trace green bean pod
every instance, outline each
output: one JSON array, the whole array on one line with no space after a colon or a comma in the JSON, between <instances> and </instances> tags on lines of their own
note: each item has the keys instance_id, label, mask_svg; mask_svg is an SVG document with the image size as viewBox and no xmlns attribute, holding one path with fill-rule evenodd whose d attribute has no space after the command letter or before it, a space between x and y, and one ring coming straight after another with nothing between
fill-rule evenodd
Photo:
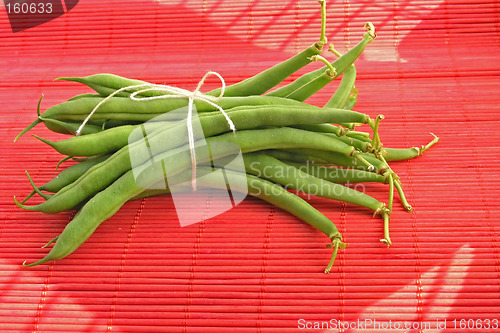
<instances>
[{"instance_id":1,"label":"green bean pod","mask_svg":"<svg viewBox=\"0 0 500 333\"><path fill-rule=\"evenodd\" d=\"M268 150L262 150L261 152L287 163L291 162L296 163L304 164L311 163L319 165L329 165L329 162L318 157L307 154L305 149L301 152L288 150L278 149L270 149Z\"/></svg>"},{"instance_id":2,"label":"green bean pod","mask_svg":"<svg viewBox=\"0 0 500 333\"><path fill-rule=\"evenodd\" d=\"M381 175L373 172L351 168L327 167L329 166L318 165L309 161L305 163L299 163L288 161L284 163L291 165L300 170L306 172L311 175L333 183L341 184L345 184L366 183L370 182L387 184L388 181L387 177Z\"/></svg>"},{"instance_id":3,"label":"green bean pod","mask_svg":"<svg viewBox=\"0 0 500 333\"><path fill-rule=\"evenodd\" d=\"M50 130L57 133L74 135L82 123L78 123L53 119L48 118L48 120L42 117L38 119L43 121L44 125ZM81 135L94 134L102 131L102 127L96 126L91 124L87 124L82 130Z\"/></svg>"},{"instance_id":4,"label":"green bean pod","mask_svg":"<svg viewBox=\"0 0 500 333\"><path fill-rule=\"evenodd\" d=\"M311 156L316 159L326 161L326 165L340 166L359 169L364 170L368 169L366 165L362 164L352 156L347 156L344 154L340 154L336 152L314 149L306 149L298 148L293 150L283 149L279 149L292 154L302 154ZM374 167L373 171L380 174L385 174L383 173L388 170L386 164L375 157L371 154L363 153L361 155Z\"/></svg>"},{"instance_id":5,"label":"green bean pod","mask_svg":"<svg viewBox=\"0 0 500 333\"><path fill-rule=\"evenodd\" d=\"M355 106L357 104L358 98L358 89L354 87L351 92L346 104L345 103L344 109L348 110L352 110Z\"/></svg>"},{"instance_id":6,"label":"green bean pod","mask_svg":"<svg viewBox=\"0 0 500 333\"><path fill-rule=\"evenodd\" d=\"M64 81L77 82L86 85L94 90L101 96L107 96L122 88L134 86L152 84L145 81L125 78L114 74L106 73L101 73L83 77L62 77L55 79ZM137 89L131 89L133 90L121 92L116 94L117 97L128 97L130 93L139 90ZM161 94L151 92L144 94L140 94L143 96L156 96Z\"/></svg>"},{"instance_id":7,"label":"green bean pod","mask_svg":"<svg viewBox=\"0 0 500 333\"><path fill-rule=\"evenodd\" d=\"M364 50L367 44L374 40L374 34L370 32L365 33L362 40L355 46L333 62L331 64L335 69L336 73L335 78L339 76L348 69L361 54ZM317 78L323 75L328 69L327 65L323 67L305 74L298 78L294 81L284 86L274 90L265 95L269 96L286 97L293 96L293 93ZM314 85L314 92L311 88L310 94L312 95L324 86L318 85Z\"/></svg>"},{"instance_id":8,"label":"green bean pod","mask_svg":"<svg viewBox=\"0 0 500 333\"><path fill-rule=\"evenodd\" d=\"M341 126L337 126L330 124L323 124L318 123L314 124L310 124L304 125L305 124L291 126L293 127L320 133L330 133L340 137L340 136L344 135L344 130Z\"/></svg>"},{"instance_id":9,"label":"green bean pod","mask_svg":"<svg viewBox=\"0 0 500 333\"><path fill-rule=\"evenodd\" d=\"M356 76L356 70L354 64L350 65L343 74L341 81L335 92L328 101L325 105L325 107L338 108L344 108L347 104L351 95L351 93L354 87Z\"/></svg>"},{"instance_id":10,"label":"green bean pod","mask_svg":"<svg viewBox=\"0 0 500 333\"><path fill-rule=\"evenodd\" d=\"M267 126L286 126L304 124L313 126L317 123L328 122L332 123L350 121L369 122L369 116L353 111L325 108L319 112L317 107L301 107L293 106L284 107L277 105L268 105L255 107L239 106L226 111L237 129L252 129ZM142 125L130 125L117 127L92 134L74 137L58 141L50 141L34 135L38 139L51 146L63 155L76 156L89 156L102 154L118 150L128 144L129 137L133 130ZM205 136L217 135L230 130L225 117L221 112L202 113L198 116ZM361 143L357 144L357 140L348 138L338 138L344 142L359 147L364 151L369 151L368 147L369 143ZM171 127L170 123L158 121L146 124L148 132L158 129L166 123ZM335 131L335 127L331 126L332 131Z\"/></svg>"},{"instance_id":11,"label":"green bean pod","mask_svg":"<svg viewBox=\"0 0 500 333\"><path fill-rule=\"evenodd\" d=\"M286 96L286 98L298 101L305 101L329 83L333 81L333 80L339 76L335 73L334 75L330 74L330 70L326 70L325 72L317 77L309 81L292 92ZM271 92L269 95L273 95Z\"/></svg>"},{"instance_id":12,"label":"green bean pod","mask_svg":"<svg viewBox=\"0 0 500 333\"><path fill-rule=\"evenodd\" d=\"M106 160L110 155L106 154L106 155L97 156L93 158L80 162L69 167L63 170L55 177L48 182L43 185L38 187L39 190L53 193L57 192L66 186L74 182L88 170L92 167ZM37 192L34 189L21 203L25 202L30 198Z\"/></svg>"},{"instance_id":13,"label":"green bean pod","mask_svg":"<svg viewBox=\"0 0 500 333\"><path fill-rule=\"evenodd\" d=\"M225 97L260 95L277 85L294 73L311 62L308 58L314 55L320 54L322 50L317 44L314 44L303 51L280 63L238 83L233 84L226 87L224 93ZM91 75L86 77L63 77L55 79L82 83L93 89L99 94L103 96L107 96L113 93L117 90L128 87L153 84L145 81L130 79L116 75L107 73ZM149 90L138 95L148 97L166 95L167 93L159 91ZM114 96L121 97L125 97L129 96L131 92L138 91L142 88L133 88L129 90L120 92ZM221 89L219 88L206 93L207 95L216 96L220 95Z\"/></svg>"},{"instance_id":14,"label":"green bean pod","mask_svg":"<svg viewBox=\"0 0 500 333\"><path fill-rule=\"evenodd\" d=\"M335 200L357 205L371 209L375 214L379 214L383 218L384 224L384 238L380 240L389 246L392 244L389 235L389 211L385 204L370 196L362 192L319 178L264 154L246 154L245 159L245 165L247 172L274 182L280 184L286 188L291 188L305 193L311 195Z\"/></svg>"},{"instance_id":15,"label":"green bean pod","mask_svg":"<svg viewBox=\"0 0 500 333\"><path fill-rule=\"evenodd\" d=\"M310 195L336 200L368 208L376 212L380 212L385 206L385 204L366 194L345 186L316 177L293 166L280 161L268 155L256 153L248 153L244 155L245 168L247 172L261 178L263 178L291 189L298 190Z\"/></svg>"},{"instance_id":16,"label":"green bean pod","mask_svg":"<svg viewBox=\"0 0 500 333\"><path fill-rule=\"evenodd\" d=\"M438 137L431 133L434 137L434 139L426 145L419 147L403 148L405 149L395 148L389 148L383 147L382 151L383 156L386 162L395 161L399 161L412 159L423 155L424 152L430 148L439 141L439 137Z\"/></svg>"},{"instance_id":17,"label":"green bean pod","mask_svg":"<svg viewBox=\"0 0 500 333\"><path fill-rule=\"evenodd\" d=\"M71 254L77 249L90 237L100 224L116 213L123 204L145 190L136 185L132 171L129 171L104 190L95 195L76 215L57 238L54 246L44 258L31 264L23 263L26 268L42 264L52 260L59 260ZM233 180L231 189L235 191L247 192L251 195L262 199L287 211L324 233L338 247L343 248L347 245L341 242L342 236L336 227L330 220L299 197L272 183L252 176L232 172L231 179ZM210 178L200 179L204 186L221 186L217 183L212 183ZM331 265L336 257L332 256Z\"/></svg>"},{"instance_id":18,"label":"green bean pod","mask_svg":"<svg viewBox=\"0 0 500 333\"><path fill-rule=\"evenodd\" d=\"M100 106L90 120L94 121L105 120L108 124L109 120L121 122L125 121L132 122L145 122L159 116L163 116L165 113L176 110L187 110L188 100L185 98L176 98L165 100L145 100L137 101L121 97L112 97ZM86 119L90 113L104 99L96 97L88 98L83 97L73 101L67 101L53 106L48 109L18 135L16 140L22 135L45 119L54 119L68 121L82 121ZM242 106L280 105L285 106L293 106L320 109L314 106L283 98L267 96L248 96L244 97L224 97L216 103L224 110ZM204 112L217 111L217 108L203 101L195 100L194 103L197 112Z\"/></svg>"},{"instance_id":19,"label":"green bean pod","mask_svg":"<svg viewBox=\"0 0 500 333\"><path fill-rule=\"evenodd\" d=\"M355 148L335 139L321 134L286 127L284 128L276 128L256 130L245 130L206 138L207 145L213 142L227 142L239 145L243 153L260 150L282 148L309 148L315 150L324 150L338 153L342 156L350 156L355 152ZM15 203L20 207L29 210L39 211L50 214L58 213L73 208L88 197L93 195L109 185L132 167L129 150L135 147L141 147L141 141L121 149L103 162L91 168L76 181L62 189L46 201L38 205L32 206L21 205L16 199ZM174 136L171 131L185 131L185 126L169 127L168 142L161 140L161 130L158 137L151 135L147 138L150 143L160 139L164 152L154 158L158 160L170 160L168 167L179 172L189 166L190 155L177 157L173 157L178 149L188 152L186 145L173 149L184 142L182 132L177 132ZM144 159L144 165L149 165L148 161Z\"/></svg>"},{"instance_id":20,"label":"green bean pod","mask_svg":"<svg viewBox=\"0 0 500 333\"><path fill-rule=\"evenodd\" d=\"M54 246L47 255L43 259L31 264L23 264L27 267L38 265L53 260L62 259L73 252L90 237L97 227L104 221L116 213L123 204L130 198L140 193L144 189L137 187L131 170L123 175L103 191L98 193L85 205L81 209L75 216L71 222L67 224L62 233L58 236Z\"/></svg>"},{"instance_id":21,"label":"green bean pod","mask_svg":"<svg viewBox=\"0 0 500 333\"><path fill-rule=\"evenodd\" d=\"M316 44L314 44L303 51L276 65L238 83L229 86L225 88L224 96L240 96L261 95L277 85L296 72L311 62L310 58L311 56L320 54L323 49ZM218 96L220 93L220 88L209 92L208 95Z\"/></svg>"},{"instance_id":22,"label":"green bean pod","mask_svg":"<svg viewBox=\"0 0 500 333\"><path fill-rule=\"evenodd\" d=\"M366 152L370 153L373 152L373 148L371 143L354 138L346 136L338 136L335 134L327 133L323 134L335 138L343 142L352 146L361 151L366 153Z\"/></svg>"},{"instance_id":23,"label":"green bean pod","mask_svg":"<svg viewBox=\"0 0 500 333\"><path fill-rule=\"evenodd\" d=\"M72 97L67 101L73 101L82 98L103 97L104 97L104 95L91 93L82 93L84 94L80 94ZM55 79L57 80L61 79L59 78L60 79Z\"/></svg>"}]
</instances>

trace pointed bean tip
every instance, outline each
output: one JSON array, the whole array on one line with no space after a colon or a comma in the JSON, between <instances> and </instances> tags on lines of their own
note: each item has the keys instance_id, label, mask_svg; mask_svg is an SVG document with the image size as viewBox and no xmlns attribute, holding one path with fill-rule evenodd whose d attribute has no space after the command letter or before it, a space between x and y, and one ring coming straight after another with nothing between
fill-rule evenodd
<instances>
[{"instance_id":1,"label":"pointed bean tip","mask_svg":"<svg viewBox=\"0 0 500 333\"><path fill-rule=\"evenodd\" d=\"M54 145L52 144L54 143L49 140L43 138L35 134L32 134L32 136L45 143L51 146Z\"/></svg>"},{"instance_id":2,"label":"pointed bean tip","mask_svg":"<svg viewBox=\"0 0 500 333\"><path fill-rule=\"evenodd\" d=\"M18 207L23 208L24 205L20 203L17 199L15 195L14 194L13 199L15 203Z\"/></svg>"},{"instance_id":3,"label":"pointed bean tip","mask_svg":"<svg viewBox=\"0 0 500 333\"><path fill-rule=\"evenodd\" d=\"M54 81L74 81L78 78L68 77L57 77L59 78L55 78Z\"/></svg>"},{"instance_id":4,"label":"pointed bean tip","mask_svg":"<svg viewBox=\"0 0 500 333\"><path fill-rule=\"evenodd\" d=\"M49 260L45 258L43 259L42 259L38 261L28 264L26 264L27 260L24 261L23 264L24 267L31 267L39 265L46 262L47 261Z\"/></svg>"},{"instance_id":5,"label":"pointed bean tip","mask_svg":"<svg viewBox=\"0 0 500 333\"><path fill-rule=\"evenodd\" d=\"M14 196L14 202L18 207L23 209L32 211L36 210L36 208L32 208L36 206L28 206L23 204L18 201L15 195Z\"/></svg>"},{"instance_id":6,"label":"pointed bean tip","mask_svg":"<svg viewBox=\"0 0 500 333\"><path fill-rule=\"evenodd\" d=\"M43 121L38 117L33 122L24 129L14 138L14 142L15 142L23 135L40 123Z\"/></svg>"}]
</instances>

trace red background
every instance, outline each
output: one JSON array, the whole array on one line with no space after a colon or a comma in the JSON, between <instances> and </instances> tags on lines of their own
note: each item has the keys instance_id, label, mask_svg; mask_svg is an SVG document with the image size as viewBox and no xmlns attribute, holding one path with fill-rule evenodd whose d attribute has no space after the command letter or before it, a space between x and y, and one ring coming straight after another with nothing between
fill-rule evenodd
<instances>
[{"instance_id":1,"label":"red background","mask_svg":"<svg viewBox=\"0 0 500 333\"><path fill-rule=\"evenodd\" d=\"M464 332L459 321L473 319L468 326L478 327L479 320L500 319L500 255L499 170L500 6L498 2L475 1L345 1L328 3L328 37L342 53L360 40L366 20L374 23L378 36L357 62L359 99L356 109L371 115L385 114L380 136L387 147L406 147L428 143L431 131L441 137L441 142L419 159L392 164L405 184L407 196L415 209L409 215L397 204L391 220L393 246L388 249L379 243L383 225L365 209L314 198L310 201L337 224L350 246L340 254L330 275L321 273L330 256L324 235L284 212L251 197L229 212L192 226L180 228L169 196L127 203L116 215L104 223L82 247L66 259L30 269L22 268L22 262L41 258L47 251L39 247L58 234L73 215L69 212L51 216L19 209L13 204L12 195L23 197L32 191L24 173L26 169L39 185L55 176L55 165L62 157L27 134L14 144L16 134L34 119L37 101L43 92L43 109L90 89L73 83L52 80L60 76L81 76L104 72L192 89L208 69L221 73L229 85L289 57L317 40L320 20L316 1L119 1L84 1L56 20L16 34L11 32L4 7L0 9L0 141L1 164L0 215L0 330L25 332L64 331L101 332L157 331L164 332L298 332L298 321L369 320L431 324L431 329L391 330L395 332ZM321 106L335 88L336 82L307 101ZM388 188L378 184L366 186L366 192L385 201ZM60 138L40 125L30 132L52 139ZM437 329L436 322L447 319L447 329ZM209 80L204 89L216 88L217 80ZM371 329L347 329L342 332L378 331Z\"/></svg>"}]
</instances>

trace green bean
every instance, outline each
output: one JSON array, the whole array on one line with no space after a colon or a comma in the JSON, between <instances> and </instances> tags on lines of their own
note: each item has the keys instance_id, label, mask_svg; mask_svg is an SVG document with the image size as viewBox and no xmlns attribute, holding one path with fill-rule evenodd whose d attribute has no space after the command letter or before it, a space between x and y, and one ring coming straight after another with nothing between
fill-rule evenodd
<instances>
[{"instance_id":1,"label":"green bean","mask_svg":"<svg viewBox=\"0 0 500 333\"><path fill-rule=\"evenodd\" d=\"M38 205L32 206L21 205L16 199L15 203L20 207L29 210L39 211L50 214L58 213L72 208L89 196L99 191L110 184L116 179L132 167L130 160L130 148L133 154L139 153L136 147L142 147L140 141L121 149L103 162L91 168L75 182L62 189L48 200ZM355 156L359 159L360 157L355 148L335 139L319 134L291 128L273 128L258 130L245 130L206 138L207 144L211 142L230 142L240 145L241 151L245 152L278 148L301 148L322 149L339 153L345 156ZM163 136L148 135L148 141L154 146L153 142L158 141L165 152L154 158L169 160L174 151L169 149L184 143L183 134L186 126L174 126L169 129L168 143L163 140ZM179 162L186 162L174 160L170 162L169 167ZM182 171L182 164L176 169Z\"/></svg>"},{"instance_id":2,"label":"green bean","mask_svg":"<svg viewBox=\"0 0 500 333\"><path fill-rule=\"evenodd\" d=\"M389 196L388 201L387 208L389 212L392 212L393 208L394 194L394 178L392 173L389 173L387 179L388 179L389 187Z\"/></svg>"},{"instance_id":3,"label":"green bean","mask_svg":"<svg viewBox=\"0 0 500 333\"><path fill-rule=\"evenodd\" d=\"M346 129L344 132L344 133L347 137L351 137L361 141L372 143L372 140L369 133Z\"/></svg>"},{"instance_id":4,"label":"green bean","mask_svg":"<svg viewBox=\"0 0 500 333\"><path fill-rule=\"evenodd\" d=\"M101 73L83 77L60 77L55 80L61 80L81 83L95 90L99 95L103 96L107 96L122 88L132 86L151 84L145 81L130 79L116 75L107 73ZM130 93L138 89L133 89L128 92L121 92L116 94L117 97L128 97ZM141 96L156 96L161 94L150 92L145 94L141 94Z\"/></svg>"},{"instance_id":5,"label":"green bean","mask_svg":"<svg viewBox=\"0 0 500 333\"><path fill-rule=\"evenodd\" d=\"M67 100L69 101L73 101L82 98L102 97L104 96L100 94L88 93L84 93L75 96ZM55 80L60 80L61 78L57 79Z\"/></svg>"},{"instance_id":6,"label":"green bean","mask_svg":"<svg viewBox=\"0 0 500 333\"><path fill-rule=\"evenodd\" d=\"M373 148L376 153L380 151L382 146L378 131L379 126L381 119L382 121L385 117L381 114L376 117L376 118L374 122L369 125L372 127L373 134L372 139L372 144Z\"/></svg>"},{"instance_id":7,"label":"green bean","mask_svg":"<svg viewBox=\"0 0 500 333\"><path fill-rule=\"evenodd\" d=\"M277 105L255 107L241 106L226 110L237 129L250 129L265 126L285 126L301 124L312 124L326 122L360 121L369 122L369 116L352 111L326 108L319 112L317 107L303 107L289 106L285 108ZM55 142L44 139L34 135L38 139L51 146L61 154L73 156L89 156L102 154L117 150L128 144L129 136L138 125L129 125L109 129L98 133L75 137ZM217 135L230 130L225 117L221 112L214 113L201 113L199 121L206 136ZM148 133L162 127L162 121L148 123L147 127ZM363 151L367 151L368 144L360 143L356 147L361 147ZM342 138L345 143L356 143L356 139Z\"/></svg>"},{"instance_id":8,"label":"green bean","mask_svg":"<svg viewBox=\"0 0 500 333\"><path fill-rule=\"evenodd\" d=\"M310 57L321 53L322 49L317 44L313 44L305 50L282 62L255 75L242 81L226 87L224 92L224 96L228 97L260 95L277 85L294 73L311 62ZM132 88L129 90L117 93L115 96L120 97L127 97L132 92L143 89L152 84L144 81L129 79L112 74L104 73L92 75L85 77L62 77L57 79L60 80L78 82L86 85L93 89L101 95L107 96L120 89L142 85L143 88ZM165 95L169 93L158 91L150 90L138 94L141 96L149 97ZM207 95L216 96L220 95L221 89L219 88L206 93Z\"/></svg>"},{"instance_id":9,"label":"green bean","mask_svg":"<svg viewBox=\"0 0 500 333\"><path fill-rule=\"evenodd\" d=\"M342 236L332 221L315 209L303 199L289 192L285 189L270 182L251 175L239 174L239 179L233 184L237 174L230 171L225 171L231 174L231 190L240 191L246 191L248 188L248 194L266 201L290 213L323 233L329 238L331 242L328 247L334 248L331 259L324 272L329 273L334 263L339 248L346 248L347 244L342 242ZM221 186L221 183L213 182L213 178L207 177L203 177L210 182L202 185L211 187ZM244 184L246 178L247 184ZM225 189L225 183L222 188ZM237 185L241 183L245 185Z\"/></svg>"},{"instance_id":10,"label":"green bean","mask_svg":"<svg viewBox=\"0 0 500 333\"><path fill-rule=\"evenodd\" d=\"M167 102L160 100L154 100L134 101L128 98L114 97L103 103L93 116L92 121L99 120L110 121L108 120L123 121L144 122L170 111L182 109L187 107L188 101L182 98L176 99L171 99ZM91 97L84 97L74 100L61 103L48 108L41 116L40 111L40 106L43 94L38 103L37 112L38 117L15 137L14 142L20 137L45 119L49 119L79 121L85 120L89 114L104 98ZM277 98L264 98L261 96L251 96L243 99L239 97L230 97L222 99L219 103L221 107L225 109L241 105L285 104L290 105L295 101ZM204 102L194 101L198 112L216 111L214 107Z\"/></svg>"},{"instance_id":11,"label":"green bean","mask_svg":"<svg viewBox=\"0 0 500 333\"><path fill-rule=\"evenodd\" d=\"M293 150L279 149L292 154L302 154L312 156L314 159L326 161L326 165L330 165L347 167L359 169L364 170L368 169L366 165L359 163L355 158L344 155L337 152L328 151L324 150L312 149L306 149L298 148ZM373 172L375 172L383 175L387 170L387 165L372 155L373 154L362 153L360 155L371 164L374 168ZM321 164L316 162L314 163Z\"/></svg>"},{"instance_id":12,"label":"green bean","mask_svg":"<svg viewBox=\"0 0 500 333\"><path fill-rule=\"evenodd\" d=\"M354 64L353 64L347 68L347 69L343 74L341 81L335 92L328 101L325 105L325 107L340 108L344 108L348 102L351 95L352 90L354 87L356 76L356 70Z\"/></svg>"},{"instance_id":13,"label":"green bean","mask_svg":"<svg viewBox=\"0 0 500 333\"><path fill-rule=\"evenodd\" d=\"M55 193L57 192L66 186L74 182L88 170L92 167L106 160L110 155L102 155L78 163L71 166L67 168L62 171L55 177L51 180L42 186L38 187L39 190ZM21 203L25 204L24 203L36 193L36 191L32 191Z\"/></svg>"},{"instance_id":14,"label":"green bean","mask_svg":"<svg viewBox=\"0 0 500 333\"><path fill-rule=\"evenodd\" d=\"M43 121L44 125L50 130L57 133L64 134L69 134L74 135L80 126L80 123L71 122L65 121L60 121L60 120L40 117L39 119ZM84 135L96 133L100 132L102 129L102 127L96 126L91 124L87 124L83 129L81 134Z\"/></svg>"},{"instance_id":15,"label":"green bean","mask_svg":"<svg viewBox=\"0 0 500 333\"><path fill-rule=\"evenodd\" d=\"M324 57L318 55L311 57L311 61L316 61L320 60L324 62L327 68L322 74L310 81L301 86L288 95L287 94L286 98L298 101L305 101L310 97L316 92L320 90L329 83L338 77L336 70Z\"/></svg>"},{"instance_id":16,"label":"green bean","mask_svg":"<svg viewBox=\"0 0 500 333\"><path fill-rule=\"evenodd\" d=\"M58 152L64 155L75 156L94 156L119 150L128 144L128 138L130 134L138 125L126 125L108 129L97 133L80 136L71 137L71 138L59 141L51 141L35 135L32 135L36 138L52 147Z\"/></svg>"},{"instance_id":17,"label":"green bean","mask_svg":"<svg viewBox=\"0 0 500 333\"><path fill-rule=\"evenodd\" d=\"M318 165L328 165L329 163L324 160L308 154L305 151L301 152L293 151L278 149L272 149L268 150L262 150L261 152L278 159L287 163L291 162L304 164L305 163L314 163Z\"/></svg>"},{"instance_id":18,"label":"green bean","mask_svg":"<svg viewBox=\"0 0 500 333\"><path fill-rule=\"evenodd\" d=\"M128 171L110 186L97 194L78 212L72 221L68 224L60 235L50 242L56 241L54 246L44 258L31 264L24 263L25 267L30 267L42 264L52 260L61 259L71 254L89 238L99 225L113 215L125 202L145 191L136 185L132 171ZM248 188L248 193L271 203L289 212L319 230L329 237L335 250L329 265L324 272L328 273L333 263L338 248L346 248L346 244L341 242L342 236L333 223L325 216L313 208L301 198L270 182L255 177L233 172L231 177L232 181L232 190L245 193ZM209 182L204 186L219 186L219 183L212 183L206 177L199 182ZM278 196L269 194L278 192Z\"/></svg>"},{"instance_id":19,"label":"green bean","mask_svg":"<svg viewBox=\"0 0 500 333\"><path fill-rule=\"evenodd\" d=\"M310 46L303 51L280 63L240 82L230 85L225 88L224 97L241 96L260 95L279 84L288 77L310 63L310 57L321 53L326 40L325 36L326 14L326 8L323 0L321 10L322 14L321 18L322 24L320 41ZM132 86L149 84L148 82L129 79L111 74L97 74L81 78L77 77L58 78L61 80L79 82L90 87L100 94L106 96L110 95L117 90ZM139 94L142 96L156 96L165 94L165 92L149 90ZM219 96L222 91L218 88L205 94L213 96ZM130 92L123 92L117 93L117 96L128 96ZM131 89L130 91L137 91L137 89Z\"/></svg>"},{"instance_id":20,"label":"green bean","mask_svg":"<svg viewBox=\"0 0 500 333\"><path fill-rule=\"evenodd\" d=\"M308 124L306 125L302 124L300 125L295 125L291 127L293 127L310 131L322 133L331 133L336 135L340 137L340 136L344 135L344 130L342 127L333 125L331 124ZM371 142L371 140L368 141Z\"/></svg>"},{"instance_id":21,"label":"green bean","mask_svg":"<svg viewBox=\"0 0 500 333\"><path fill-rule=\"evenodd\" d=\"M328 133L323 134L326 135L330 137L333 137L345 143L350 145L363 152L367 152L369 153L373 152L373 148L370 142L367 142L359 140L355 138L344 136L337 136L336 134Z\"/></svg>"},{"instance_id":22,"label":"green bean","mask_svg":"<svg viewBox=\"0 0 500 333\"><path fill-rule=\"evenodd\" d=\"M24 263L25 267L29 267L41 264L51 260L55 260L63 258L73 252L91 236L99 224L115 214L128 198L138 194L143 190L135 184L132 171L129 171L116 180L115 182L103 191L97 194L85 205L81 209L58 237L55 245L47 255L47 256L40 260L31 264Z\"/></svg>"},{"instance_id":23,"label":"green bean","mask_svg":"<svg viewBox=\"0 0 500 333\"><path fill-rule=\"evenodd\" d=\"M245 165L247 172L274 182L280 184L286 188L290 188L301 191L307 194L335 200L357 205L371 209L374 213L382 216L384 223L384 237L381 241L389 246L391 245L388 226L389 224L389 212L385 204L366 194L347 187L318 178L280 161L264 154L251 154L245 154Z\"/></svg>"},{"instance_id":24,"label":"green bean","mask_svg":"<svg viewBox=\"0 0 500 333\"><path fill-rule=\"evenodd\" d=\"M388 148L383 147L382 153L384 157L387 162L393 161L397 161L408 160L420 156L422 156L424 152L430 148L439 141L438 137L431 133L434 137L434 139L426 145L419 147L413 147L404 149Z\"/></svg>"},{"instance_id":25,"label":"green bean","mask_svg":"<svg viewBox=\"0 0 500 333\"><path fill-rule=\"evenodd\" d=\"M351 184L357 183L372 182L388 184L388 178L376 173L357 169L349 168L329 167L321 165L317 165L309 161L305 163L299 163L287 161L284 163L286 163L313 176L335 183L342 184L350 183Z\"/></svg>"},{"instance_id":26,"label":"green bean","mask_svg":"<svg viewBox=\"0 0 500 333\"><path fill-rule=\"evenodd\" d=\"M350 168L344 168L325 166L326 162L322 161L317 163L313 160L306 158L300 159L300 162L290 161L290 158L296 157L297 154L283 155L281 153L288 153L281 150L265 150L257 152L242 154L247 172L262 178L262 173L268 173L276 170L276 177L281 177L289 167L293 167L314 177L322 179L326 181L338 184L350 184L366 182L388 183L387 177L373 172ZM232 155L228 157L217 159L217 165L227 167L234 158ZM268 167L267 164L281 165L283 168ZM256 166L258 169L249 170L254 166L254 162L264 164ZM291 174L295 176L298 172L292 170Z\"/></svg>"},{"instance_id":27,"label":"green bean","mask_svg":"<svg viewBox=\"0 0 500 333\"><path fill-rule=\"evenodd\" d=\"M378 213L385 209L385 204L368 195L345 186L316 177L300 169L265 154L253 153L245 153L244 158L246 172L279 184L285 187L301 191L308 194L344 202L368 208Z\"/></svg>"},{"instance_id":28,"label":"green bean","mask_svg":"<svg viewBox=\"0 0 500 333\"><path fill-rule=\"evenodd\" d=\"M164 115L168 111L187 109L188 101L182 98L169 99L168 102L164 100L149 100L135 101L128 98L116 97L112 97L100 106L96 111L92 118L94 120L105 120L145 122L155 117ZM76 100L64 102L53 106L48 109L31 124L16 137L16 139L42 121L40 118L77 121L82 121L86 119L91 111L104 99L102 98L81 98ZM240 106L278 105L287 106L293 106L319 109L311 105L306 105L302 103L284 98L265 96L247 96L245 97L224 97L218 101L218 105L225 110ZM194 104L197 112L203 112L216 111L216 108L202 101L195 100Z\"/></svg>"},{"instance_id":29,"label":"green bean","mask_svg":"<svg viewBox=\"0 0 500 333\"><path fill-rule=\"evenodd\" d=\"M355 46L339 58L330 64L335 68L336 73L336 77L340 76L343 72L349 68L356 59L360 56L367 44L371 42L376 37L370 29L368 32L364 34L363 39ZM328 69L327 65L323 67L311 72L305 74L298 78L294 81L284 86L274 90L267 94L267 96L275 96L288 98L290 96L297 90L325 73ZM319 90L309 92L311 95ZM315 86L315 90L321 87Z\"/></svg>"},{"instance_id":30,"label":"green bean","mask_svg":"<svg viewBox=\"0 0 500 333\"><path fill-rule=\"evenodd\" d=\"M322 48L319 48L317 44L313 44L305 50L281 63L278 64L252 77L238 83L226 87L224 96L240 96L259 95L263 94L283 81L288 77L311 62L310 57L321 53ZM213 90L207 94L216 96L220 94L220 89Z\"/></svg>"},{"instance_id":31,"label":"green bean","mask_svg":"<svg viewBox=\"0 0 500 333\"><path fill-rule=\"evenodd\" d=\"M352 110L355 106L357 104L358 98L358 89L354 87L352 90L347 102L345 106L344 105L344 109L348 110Z\"/></svg>"},{"instance_id":32,"label":"green bean","mask_svg":"<svg viewBox=\"0 0 500 333\"><path fill-rule=\"evenodd\" d=\"M50 111L48 115L49 117L45 117L46 113L44 113L44 117L41 116L40 110L41 102L44 96L43 97L43 93L37 105L37 119L34 121L24 129L15 137L14 142L24 134L34 127L38 124L43 122L48 129L58 133L67 134L74 134L80 125L72 122L57 120L59 119L51 119L50 116ZM93 126L93 121L88 123L88 128L84 128L81 134L86 134L98 132L101 128ZM88 100L91 98L87 96L81 96L78 98L69 100L68 103L74 103L81 99Z\"/></svg>"},{"instance_id":33,"label":"green bean","mask_svg":"<svg viewBox=\"0 0 500 333\"><path fill-rule=\"evenodd\" d=\"M227 143L232 143L237 144L240 148L242 153L271 149L307 148L312 150L319 149L323 149L329 151L334 151L348 156L355 155L358 159L360 154L353 154L356 152L354 148L336 140L326 139L323 135L291 128L270 128L272 129L252 130L245 130L206 138L206 142L209 148L210 153L196 146L196 160L201 163L208 160L213 157L218 158L229 156L232 152L227 149ZM154 156L154 161L170 161L164 168L162 174L175 175L190 166L191 154L187 145L160 153ZM147 172L145 172L152 163L146 161L141 165L136 165L134 171L137 175L138 182L142 184L141 177L148 177Z\"/></svg>"}]
</instances>

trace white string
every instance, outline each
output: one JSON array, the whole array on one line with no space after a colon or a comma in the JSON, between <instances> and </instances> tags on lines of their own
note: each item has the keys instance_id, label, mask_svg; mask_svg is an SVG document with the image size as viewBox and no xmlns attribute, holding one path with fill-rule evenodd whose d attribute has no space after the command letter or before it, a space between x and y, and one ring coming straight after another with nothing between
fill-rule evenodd
<instances>
[{"instance_id":1,"label":"white string","mask_svg":"<svg viewBox=\"0 0 500 333\"><path fill-rule=\"evenodd\" d=\"M187 120L188 140L191 156L192 176L191 183L194 192L196 189L196 160L192 119L194 100L202 101L214 107L223 114L231 130L234 132L236 131L235 125L224 110L220 106L216 104L224 95L226 85L224 80L221 75L212 71L208 71L199 82L196 88L193 92L180 88L166 85L148 84L150 83L125 87L118 89L98 103L82 123L74 135L79 136L85 125L101 105L120 92L132 89L146 88L135 91L130 94L129 98L135 101L176 98L183 98L188 99L188 111ZM221 89L218 97L202 94L200 90L206 79L213 74L221 80ZM138 97L137 95L150 91L171 93L169 95L165 95Z\"/></svg>"}]
</instances>

